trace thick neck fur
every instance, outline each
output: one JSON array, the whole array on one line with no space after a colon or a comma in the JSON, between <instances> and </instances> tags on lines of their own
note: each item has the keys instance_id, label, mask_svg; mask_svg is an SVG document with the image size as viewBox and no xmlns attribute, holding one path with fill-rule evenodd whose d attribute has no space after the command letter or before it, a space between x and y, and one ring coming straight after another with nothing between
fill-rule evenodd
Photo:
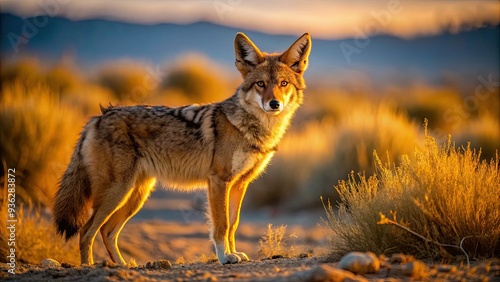
<instances>
[{"instance_id":1,"label":"thick neck fur","mask_svg":"<svg viewBox=\"0 0 500 282\"><path fill-rule=\"evenodd\" d=\"M258 148L262 151L270 151L274 150L286 131L296 110L298 109L302 100L302 91L297 89L297 96L292 99L282 112L276 115L268 114L260 108L253 105L247 96L249 94L240 88L233 96L221 103L224 112L229 121L243 134L250 144Z\"/></svg>"}]
</instances>

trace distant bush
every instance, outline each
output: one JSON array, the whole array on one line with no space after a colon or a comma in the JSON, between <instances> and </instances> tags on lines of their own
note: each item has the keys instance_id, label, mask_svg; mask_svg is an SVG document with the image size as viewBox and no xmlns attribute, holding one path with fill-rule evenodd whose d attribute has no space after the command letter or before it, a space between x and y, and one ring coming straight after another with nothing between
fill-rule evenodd
<instances>
[{"instance_id":1,"label":"distant bush","mask_svg":"<svg viewBox=\"0 0 500 282\"><path fill-rule=\"evenodd\" d=\"M45 206L49 206L57 187L58 180L69 161L73 147L77 140L79 131L83 125L79 111L60 105L59 94L47 86L42 84L28 87L22 80L2 86L2 97L0 101L0 155L2 159L10 167L16 168L16 192L18 200L28 203L39 203Z\"/></svg>"},{"instance_id":2,"label":"distant bush","mask_svg":"<svg viewBox=\"0 0 500 282\"><path fill-rule=\"evenodd\" d=\"M427 85L417 85L419 84L395 90L389 96L396 100L400 109L406 111L411 118L420 122L427 118L433 126L435 128L439 128L446 132L449 132L454 129L455 124L450 121L450 112L454 109L455 105L459 105L462 103L462 99L458 90L451 87L435 87Z\"/></svg>"},{"instance_id":3,"label":"distant bush","mask_svg":"<svg viewBox=\"0 0 500 282\"><path fill-rule=\"evenodd\" d=\"M344 178L352 171L365 171L369 173L374 172L373 157L373 149L387 154L393 161L399 155L411 152L417 144L419 129L415 123L409 121L407 116L398 112L382 101L380 105L364 106L348 106L353 110L337 120L326 119L322 122L308 122L301 129L288 133L280 144L279 149L266 172L253 186L248 195L255 206L282 203L289 208L321 207L319 197L322 195L336 201L339 197L331 188L332 184Z\"/></svg>"},{"instance_id":4,"label":"distant bush","mask_svg":"<svg viewBox=\"0 0 500 282\"><path fill-rule=\"evenodd\" d=\"M378 225L379 213L396 215L399 223L432 240L446 244L459 245L461 240L465 238L463 247L471 257L491 257L500 255L498 243L500 239L500 194L498 188L500 181L499 160L498 156L490 161L481 161L479 153L469 147L457 148L450 142L444 145L438 145L434 139L426 134L425 147L415 150L413 158L403 155L397 166L390 162L382 163L376 154L377 173L367 179L364 174L352 175L345 181L341 181L335 188L341 197L337 212L329 203L326 209L331 251L335 256L340 256L353 250L388 254L400 252L413 254L422 258L446 258L451 255L460 255L460 251L455 249L444 249L428 243L403 230L387 225Z\"/></svg>"},{"instance_id":5,"label":"distant bush","mask_svg":"<svg viewBox=\"0 0 500 282\"><path fill-rule=\"evenodd\" d=\"M191 56L182 60L176 65L169 69L168 74L161 84L161 93L166 96L165 102L169 102L169 96L173 95L177 99L182 99L184 103L207 103L220 101L229 97L234 93L235 89L230 87L228 80L223 78L224 72L217 67L214 63L209 61L205 58L200 56Z\"/></svg>"},{"instance_id":6,"label":"distant bush","mask_svg":"<svg viewBox=\"0 0 500 282\"><path fill-rule=\"evenodd\" d=\"M500 148L500 119L490 114L485 114L470 120L459 131L456 137L456 145L467 146L468 141L473 146L481 150L481 157L484 159L490 159L495 157L496 153Z\"/></svg>"},{"instance_id":7,"label":"distant bush","mask_svg":"<svg viewBox=\"0 0 500 282\"><path fill-rule=\"evenodd\" d=\"M111 91L116 99L125 104L141 104L155 91L160 82L155 80L156 78L149 74L147 68L142 64L135 62L115 62L104 66L98 73L97 81L99 85Z\"/></svg>"},{"instance_id":8,"label":"distant bush","mask_svg":"<svg viewBox=\"0 0 500 282\"><path fill-rule=\"evenodd\" d=\"M21 84L27 88L31 88L36 87L41 84L46 86L55 92L63 95L80 87L82 83L78 74L70 62L64 62L64 61L50 67L44 68L42 67L37 59L29 58L24 58L15 63L7 64L1 68L1 85L9 85L14 83ZM2 95L0 94L0 99Z\"/></svg>"}]
</instances>

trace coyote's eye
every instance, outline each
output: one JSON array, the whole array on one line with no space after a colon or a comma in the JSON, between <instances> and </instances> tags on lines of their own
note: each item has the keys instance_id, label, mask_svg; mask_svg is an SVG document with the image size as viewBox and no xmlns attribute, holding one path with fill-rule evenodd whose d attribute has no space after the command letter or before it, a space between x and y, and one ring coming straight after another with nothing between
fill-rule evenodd
<instances>
[{"instance_id":1,"label":"coyote's eye","mask_svg":"<svg viewBox=\"0 0 500 282\"><path fill-rule=\"evenodd\" d=\"M256 84L260 87L264 87L265 85L266 84L262 81L258 81Z\"/></svg>"},{"instance_id":2,"label":"coyote's eye","mask_svg":"<svg viewBox=\"0 0 500 282\"><path fill-rule=\"evenodd\" d=\"M281 86L284 87L288 85L288 82L286 81L281 81Z\"/></svg>"}]
</instances>

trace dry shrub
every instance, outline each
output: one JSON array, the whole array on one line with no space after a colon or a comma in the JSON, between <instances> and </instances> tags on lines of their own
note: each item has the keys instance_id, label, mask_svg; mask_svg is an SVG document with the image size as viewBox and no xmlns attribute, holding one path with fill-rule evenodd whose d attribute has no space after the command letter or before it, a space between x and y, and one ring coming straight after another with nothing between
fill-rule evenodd
<instances>
[{"instance_id":1,"label":"dry shrub","mask_svg":"<svg viewBox=\"0 0 500 282\"><path fill-rule=\"evenodd\" d=\"M273 228L272 224L268 224L267 232L259 241L258 256L262 258L272 258L276 256L291 257L295 254L295 247L293 244L289 244L288 240L291 238L296 238L295 233L285 237L286 231L286 225L282 225L278 227Z\"/></svg>"},{"instance_id":2,"label":"dry shrub","mask_svg":"<svg viewBox=\"0 0 500 282\"><path fill-rule=\"evenodd\" d=\"M363 173L356 178L352 173L347 181L342 181L335 187L342 199L338 206L338 212L330 205L326 208L327 216L326 224L330 232L330 250L337 257L351 251L369 251L388 254L400 252L413 254L419 257L428 258L445 257L449 255L460 255L460 251L455 249L440 249L435 245L427 243L403 230L392 226L378 225L379 213L397 215L398 222L416 232L434 241L448 244L459 245L462 238L469 236L464 242L463 247L471 257L491 257L500 255L498 243L500 239L500 194L498 188L500 181L499 160L498 155L489 162L480 160L480 153L468 147L457 148L449 142L441 146L426 133L425 147L415 150L413 158L403 156L397 166L390 162L382 163L376 154L377 173L367 179Z\"/></svg>"},{"instance_id":3,"label":"dry shrub","mask_svg":"<svg viewBox=\"0 0 500 282\"><path fill-rule=\"evenodd\" d=\"M32 201L49 207L57 187L58 179L62 174L69 159L80 130L81 116L72 109L60 105L59 93L55 92L46 85L27 86L21 81L4 85L2 90L3 94L0 105L0 154L8 166L16 169L16 192L18 200L28 203Z\"/></svg>"}]
</instances>

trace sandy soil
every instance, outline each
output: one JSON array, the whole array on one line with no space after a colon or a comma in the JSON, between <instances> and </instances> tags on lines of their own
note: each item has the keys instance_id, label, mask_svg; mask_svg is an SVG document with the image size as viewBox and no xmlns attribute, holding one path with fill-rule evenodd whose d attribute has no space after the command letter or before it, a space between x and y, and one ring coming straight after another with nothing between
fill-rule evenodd
<instances>
[{"instance_id":1,"label":"sandy soil","mask_svg":"<svg viewBox=\"0 0 500 282\"><path fill-rule=\"evenodd\" d=\"M214 261L199 263L177 264L158 269L141 266L130 269L115 266L108 263L101 264L90 267L79 267L67 265L53 268L44 268L37 265L21 265L17 270L17 275L10 275L2 271L0 279L15 281L50 281L54 280L67 281L500 281L500 266L489 263L479 263L472 267L426 264L425 269L416 273L404 274L390 269L395 265L383 266L377 274L352 275L349 279L325 273L324 269L336 268L337 262L325 262L326 257L313 257L311 258L283 258L252 261L231 265L221 265ZM0 264L0 270L6 270L5 264Z\"/></svg>"},{"instance_id":2,"label":"sandy soil","mask_svg":"<svg viewBox=\"0 0 500 282\"><path fill-rule=\"evenodd\" d=\"M0 280L31 281L49 281L53 280L70 281L250 281L325 281L324 271L336 267L337 262L328 261L326 254L328 247L321 220L324 215L323 211L312 211L290 214L271 209L258 211L244 210L237 236L238 249L248 254L252 261L233 265L221 265L213 259L213 246L208 237L208 225L200 209L193 209L199 200L192 196L171 200L155 197L146 203L145 208L128 223L120 236L119 245L125 259L135 259L139 267L129 268L119 267L111 263L99 237L94 247L95 260L100 262L93 266L79 267L63 263L61 267L45 267L38 265L18 264L15 275L7 274L7 264L0 264ZM427 262L424 270L416 274L396 272L397 267L388 263L383 264L379 273L353 277L359 281L407 281L412 280L439 281L500 281L500 263L496 262L477 262L470 268L463 266L445 267ZM292 254L291 258L277 256L273 259L266 259L258 256L259 240L266 232L268 222L275 226L286 225L286 241Z\"/></svg>"}]
</instances>

